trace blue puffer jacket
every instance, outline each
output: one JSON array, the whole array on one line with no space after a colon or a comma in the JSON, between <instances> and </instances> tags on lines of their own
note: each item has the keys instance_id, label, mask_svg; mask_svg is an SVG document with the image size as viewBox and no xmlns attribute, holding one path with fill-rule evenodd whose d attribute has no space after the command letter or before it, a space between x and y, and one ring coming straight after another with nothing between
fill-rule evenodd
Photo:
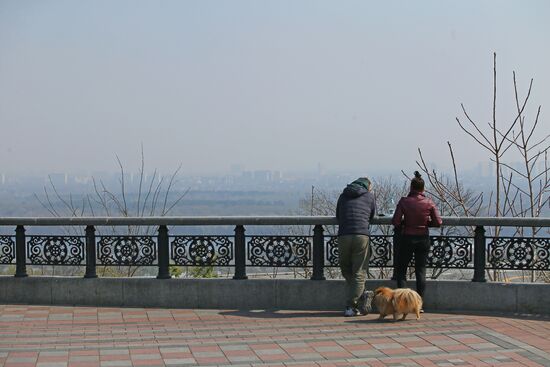
<instances>
[{"instance_id":1,"label":"blue puffer jacket","mask_svg":"<svg viewBox=\"0 0 550 367\"><path fill-rule=\"evenodd\" d=\"M358 234L363 235L370 235L369 228L370 221L375 214L376 210L375 198L372 192L360 185L353 183L347 186L339 197L336 210L336 215L339 225L338 235Z\"/></svg>"}]
</instances>

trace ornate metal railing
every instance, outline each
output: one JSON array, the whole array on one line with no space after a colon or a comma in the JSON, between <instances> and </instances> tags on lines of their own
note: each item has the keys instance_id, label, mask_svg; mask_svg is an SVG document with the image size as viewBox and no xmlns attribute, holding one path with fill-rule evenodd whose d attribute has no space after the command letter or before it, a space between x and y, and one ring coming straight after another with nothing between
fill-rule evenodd
<instances>
[{"instance_id":1,"label":"ornate metal railing","mask_svg":"<svg viewBox=\"0 0 550 367\"><path fill-rule=\"evenodd\" d=\"M86 267L85 278L96 278L96 266L158 266L158 279L170 278L169 266L218 266L234 268L234 279L247 279L247 267L286 267L312 268L312 280L324 280L324 268L338 266L337 236L325 234L324 225L336 225L336 219L332 217L213 217L81 218L0 218L0 226L16 226L15 235L0 235L0 265L16 264L15 277L27 277L27 265L69 265ZM550 237L485 237L485 226L541 228L550 228L550 218L468 218L444 217L443 226L467 226L475 229L473 236L431 236L431 250L429 256L428 267L439 268L470 269L474 271L473 281L485 282L485 269L519 270L550 270ZM393 267L394 252L393 235L371 235L372 256L369 264L374 267ZM291 226L305 225L314 227L312 235L293 236L289 235L245 235L245 228L249 225ZM169 235L169 225L178 226L235 225L234 235ZM158 235L96 235L96 226L158 226ZM56 226L85 227L85 236L39 235L26 236L25 226ZM390 224L389 218L374 218L373 224L384 226Z\"/></svg>"}]
</instances>

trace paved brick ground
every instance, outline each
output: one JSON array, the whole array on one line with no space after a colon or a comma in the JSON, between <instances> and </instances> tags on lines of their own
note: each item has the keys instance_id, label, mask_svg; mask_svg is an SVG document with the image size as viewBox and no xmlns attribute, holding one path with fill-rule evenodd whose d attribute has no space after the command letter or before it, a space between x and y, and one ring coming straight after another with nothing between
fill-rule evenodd
<instances>
[{"instance_id":1,"label":"paved brick ground","mask_svg":"<svg viewBox=\"0 0 550 367\"><path fill-rule=\"evenodd\" d=\"M225 310L184 310L26 306L0 305L0 365L8 367L81 367L224 365L239 366L517 366L550 366L550 319L541 317L490 316L426 313L419 322L413 319L402 322L378 322L375 315L353 318L342 318L340 313L283 311L273 312L249 312Z\"/></svg>"}]
</instances>

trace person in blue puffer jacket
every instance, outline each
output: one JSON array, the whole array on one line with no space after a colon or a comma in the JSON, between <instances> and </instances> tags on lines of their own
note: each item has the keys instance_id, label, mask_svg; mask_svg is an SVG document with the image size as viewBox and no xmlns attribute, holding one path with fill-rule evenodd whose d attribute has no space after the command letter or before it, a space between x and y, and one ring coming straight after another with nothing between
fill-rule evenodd
<instances>
[{"instance_id":1,"label":"person in blue puffer jacket","mask_svg":"<svg viewBox=\"0 0 550 367\"><path fill-rule=\"evenodd\" d=\"M338 245L340 269L346 282L346 308L343 316L349 317L368 314L373 294L369 291L365 292L365 282L370 257L369 232L370 222L376 213L376 206L371 181L365 176L354 181L345 188L339 197L336 209L336 216L338 220Z\"/></svg>"}]
</instances>

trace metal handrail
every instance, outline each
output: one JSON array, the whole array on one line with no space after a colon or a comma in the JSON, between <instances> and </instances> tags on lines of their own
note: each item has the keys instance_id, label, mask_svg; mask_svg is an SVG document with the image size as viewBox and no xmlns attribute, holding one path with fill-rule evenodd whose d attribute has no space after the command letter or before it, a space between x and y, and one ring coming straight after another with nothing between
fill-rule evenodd
<instances>
[{"instance_id":1,"label":"metal handrail","mask_svg":"<svg viewBox=\"0 0 550 367\"><path fill-rule=\"evenodd\" d=\"M64 226L83 225L106 226L131 225L174 225L187 226L220 225L338 225L336 217L330 216L161 216L153 216L151 217L0 217L0 226L24 225L49 226ZM502 217L443 217L443 226L499 226L546 227L550 227L550 217L526 217L522 218ZM388 225L392 223L390 217L376 216L371 223L378 225Z\"/></svg>"}]
</instances>

